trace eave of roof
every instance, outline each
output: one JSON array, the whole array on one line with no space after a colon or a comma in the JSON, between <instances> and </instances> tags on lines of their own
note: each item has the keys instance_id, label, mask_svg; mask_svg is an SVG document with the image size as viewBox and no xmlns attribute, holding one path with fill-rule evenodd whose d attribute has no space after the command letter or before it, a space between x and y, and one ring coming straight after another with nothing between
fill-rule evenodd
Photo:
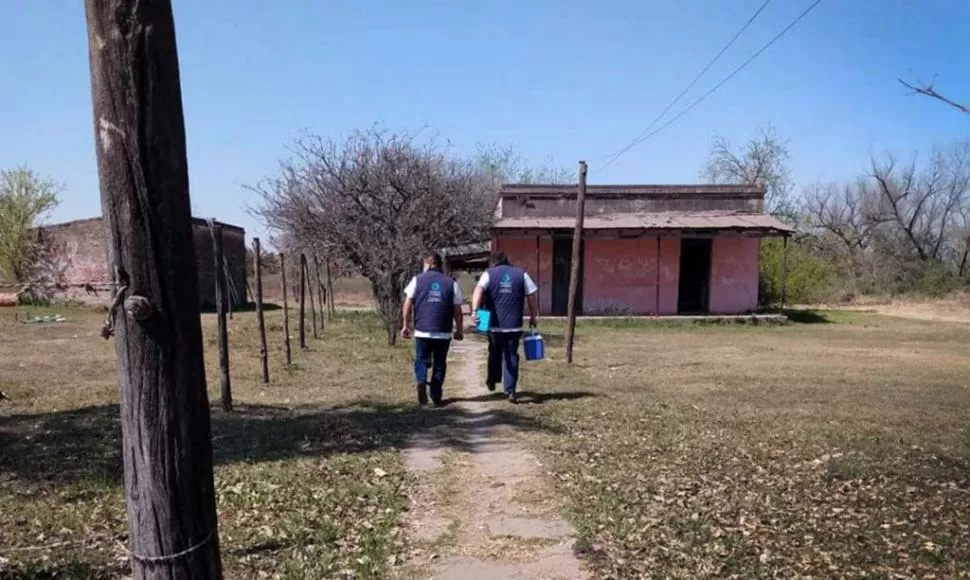
<instances>
[{"instance_id":1,"label":"eave of roof","mask_svg":"<svg viewBox=\"0 0 970 580\"><path fill-rule=\"evenodd\" d=\"M792 233L794 229L770 215L734 212L658 212L648 213L603 214L584 217L584 230L673 230L696 231L736 230L764 230L782 233ZM494 230L572 230L575 226L575 219L567 217L516 217L499 220L494 226Z\"/></svg>"}]
</instances>

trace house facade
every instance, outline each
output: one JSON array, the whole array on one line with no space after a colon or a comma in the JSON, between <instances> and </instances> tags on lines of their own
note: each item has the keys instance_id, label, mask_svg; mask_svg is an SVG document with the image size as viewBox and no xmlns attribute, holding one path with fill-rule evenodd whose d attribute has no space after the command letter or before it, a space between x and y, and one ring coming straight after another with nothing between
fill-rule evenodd
<instances>
[{"instance_id":1,"label":"house facade","mask_svg":"<svg viewBox=\"0 0 970 580\"><path fill-rule=\"evenodd\" d=\"M758 308L759 249L762 238L789 235L792 229L764 212L764 189L756 186L720 185L651 185L617 186L587 186L578 296L579 312L585 315L745 314ZM527 270L540 288L540 312L545 315L566 314L577 194L575 185L506 185L501 191L491 243L491 251L504 251L512 263Z\"/></svg>"},{"instance_id":2,"label":"house facade","mask_svg":"<svg viewBox=\"0 0 970 580\"><path fill-rule=\"evenodd\" d=\"M112 293L112 278L109 272L105 227L102 218L97 217L39 227L39 235L54 248L59 273L58 288L58 297L90 301L104 301ZM223 250L229 285L229 296L235 306L241 305L246 299L245 230L240 227L214 221L223 230ZM215 304L215 267L211 232L207 220L193 217L192 226L198 273L199 303L204 308L213 308Z\"/></svg>"}]
</instances>

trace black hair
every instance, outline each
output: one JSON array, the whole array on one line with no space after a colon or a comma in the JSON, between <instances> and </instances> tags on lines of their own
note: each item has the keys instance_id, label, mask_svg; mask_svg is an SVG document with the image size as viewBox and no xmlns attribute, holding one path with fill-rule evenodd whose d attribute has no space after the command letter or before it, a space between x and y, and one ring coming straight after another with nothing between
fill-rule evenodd
<instances>
[{"instance_id":1,"label":"black hair","mask_svg":"<svg viewBox=\"0 0 970 580\"><path fill-rule=\"evenodd\" d=\"M491 259L491 264L494 266L506 266L510 265L509 259L505 252L499 251L492 254Z\"/></svg>"},{"instance_id":2,"label":"black hair","mask_svg":"<svg viewBox=\"0 0 970 580\"><path fill-rule=\"evenodd\" d=\"M429 252L425 254L423 259L430 264L431 269L441 270L443 266L443 258L439 253L435 252Z\"/></svg>"}]
</instances>

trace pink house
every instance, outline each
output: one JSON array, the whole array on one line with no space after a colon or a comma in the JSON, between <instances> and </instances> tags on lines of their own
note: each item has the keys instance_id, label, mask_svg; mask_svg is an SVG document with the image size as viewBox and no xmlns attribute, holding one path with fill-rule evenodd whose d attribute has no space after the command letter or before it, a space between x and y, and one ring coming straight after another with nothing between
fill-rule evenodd
<instances>
[{"instance_id":1,"label":"pink house","mask_svg":"<svg viewBox=\"0 0 970 580\"><path fill-rule=\"evenodd\" d=\"M759 244L763 237L790 235L792 229L764 212L764 189L754 186L724 185L677 185L593 186L587 187L579 299L582 315L744 314L758 308ZM525 268L540 286L540 309L546 315L565 315L567 307L576 196L576 185L506 185L501 192L491 244L493 251L504 251L515 265Z\"/></svg>"}]
</instances>

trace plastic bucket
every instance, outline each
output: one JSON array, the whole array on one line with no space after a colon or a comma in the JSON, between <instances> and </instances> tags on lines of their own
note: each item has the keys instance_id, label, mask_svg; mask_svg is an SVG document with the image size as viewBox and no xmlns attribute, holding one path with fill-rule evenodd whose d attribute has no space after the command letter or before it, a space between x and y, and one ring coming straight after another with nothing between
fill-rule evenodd
<instances>
[{"instance_id":1,"label":"plastic bucket","mask_svg":"<svg viewBox=\"0 0 970 580\"><path fill-rule=\"evenodd\" d=\"M525 337L523 342L526 360L531 361L542 360L544 357L544 344L543 337L534 331Z\"/></svg>"},{"instance_id":2,"label":"plastic bucket","mask_svg":"<svg viewBox=\"0 0 970 580\"><path fill-rule=\"evenodd\" d=\"M490 311L478 309L477 313L478 319L478 324L476 328L477 331L484 333L489 331L491 315Z\"/></svg>"}]
</instances>

